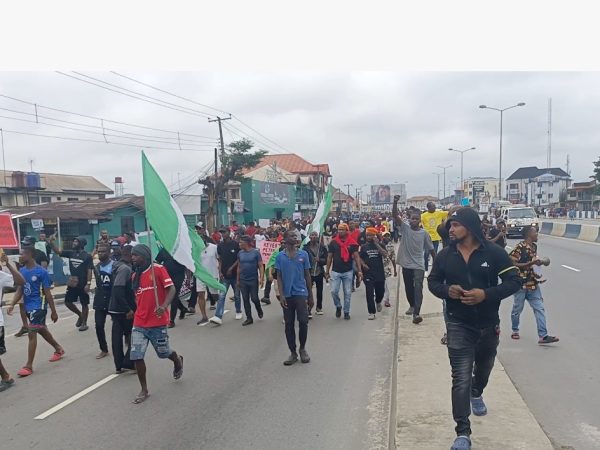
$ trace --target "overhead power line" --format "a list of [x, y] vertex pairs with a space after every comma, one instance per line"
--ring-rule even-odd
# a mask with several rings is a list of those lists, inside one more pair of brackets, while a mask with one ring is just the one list
[[40, 108], [71, 115], [102, 121], [137, 128], [167, 133], [171, 133], [175, 135], [179, 134], [181, 135], [214, 140], [214, 137], [206, 136], [183, 132], [163, 129], [134, 124], [126, 122], [112, 120], [94, 116], [87, 115], [79, 113], [47, 106], [20, 99], [3, 94], [0, 94], [0, 97], [6, 98], [18, 102], [30, 105], [30, 106]]
[[63, 72], [57, 71], [58, 74], [75, 79], [79, 81], [99, 87], [103, 89], [107, 90], [123, 95], [142, 101], [159, 106], [169, 109], [200, 117], [212, 117], [211, 115], [204, 113], [198, 113], [190, 111], [186, 111], [185, 109], [173, 107], [167, 104], [163, 104], [155, 101], [149, 100], [120, 91], [97, 83], [92, 82], [76, 76], [68, 74]]

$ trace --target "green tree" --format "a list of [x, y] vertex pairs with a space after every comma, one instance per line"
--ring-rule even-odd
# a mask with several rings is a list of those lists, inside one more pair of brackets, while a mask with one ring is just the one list
[[596, 183], [595, 193], [596, 195], [600, 195], [600, 158], [599, 156], [598, 160], [593, 163], [594, 165], [593, 175], [589, 178], [592, 178]]

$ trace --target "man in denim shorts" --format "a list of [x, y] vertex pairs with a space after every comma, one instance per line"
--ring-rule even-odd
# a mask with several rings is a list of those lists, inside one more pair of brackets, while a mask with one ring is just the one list
[[135, 405], [143, 402], [149, 397], [146, 378], [146, 366], [144, 360], [145, 353], [149, 343], [153, 346], [158, 357], [162, 359], [170, 359], [174, 365], [173, 375], [176, 380], [182, 377], [183, 371], [183, 357], [170, 349], [167, 327], [169, 323], [169, 305], [175, 297], [176, 289], [167, 271], [162, 265], [152, 264], [151, 252], [149, 247], [143, 244], [139, 244], [132, 248], [132, 259], [135, 269], [133, 276], [132, 286], [135, 294], [137, 307], [135, 312], [131, 340], [131, 353], [130, 358], [134, 363], [141, 386], [141, 391], [133, 401]]

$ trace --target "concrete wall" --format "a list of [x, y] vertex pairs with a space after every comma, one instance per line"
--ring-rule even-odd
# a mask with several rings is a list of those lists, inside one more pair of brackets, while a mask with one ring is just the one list
[[580, 240], [591, 242], [596, 242], [600, 243], [600, 225], [581, 224], [573, 223], [566, 223], [542, 221], [541, 224], [540, 233], [543, 234]]

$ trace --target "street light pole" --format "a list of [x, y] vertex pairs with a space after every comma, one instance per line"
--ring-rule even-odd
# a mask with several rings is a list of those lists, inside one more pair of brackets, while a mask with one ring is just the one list
[[432, 173], [437, 176], [437, 194], [438, 200], [442, 200], [440, 198], [440, 176], [443, 174], [439, 173]]
[[462, 150], [458, 150], [451, 148], [447, 150], [452, 151], [460, 153], [461, 157], [461, 162], [460, 179], [461, 185], [460, 183], [461, 196], [465, 197], [464, 196], [464, 187], [463, 166], [463, 161], [464, 153], [476, 149], [476, 147], [472, 147], [467, 149]]
[[[349, 198], [350, 196], [350, 187], [354, 186], [352, 185], [354, 184], [346, 184], [343, 186], [347, 187], [347, 194]], [[347, 206], [348, 214], [350, 214], [350, 203], [347, 199]]]
[[485, 105], [480, 105], [479, 108], [484, 109], [489, 109], [494, 110], [500, 112], [500, 133], [499, 154], [500, 152], [499, 159], [499, 169], [498, 192], [499, 200], [502, 200], [503, 196], [502, 189], [502, 145], [503, 123], [503, 112], [510, 109], [517, 107], [525, 106], [525, 102], [521, 102], [517, 104], [506, 108], [499, 108], [489, 107]]
[[436, 166], [439, 168], [443, 169], [443, 179], [444, 199], [446, 198], [446, 169], [447, 169], [453, 166], [451, 165], [447, 165], [449, 166]]

